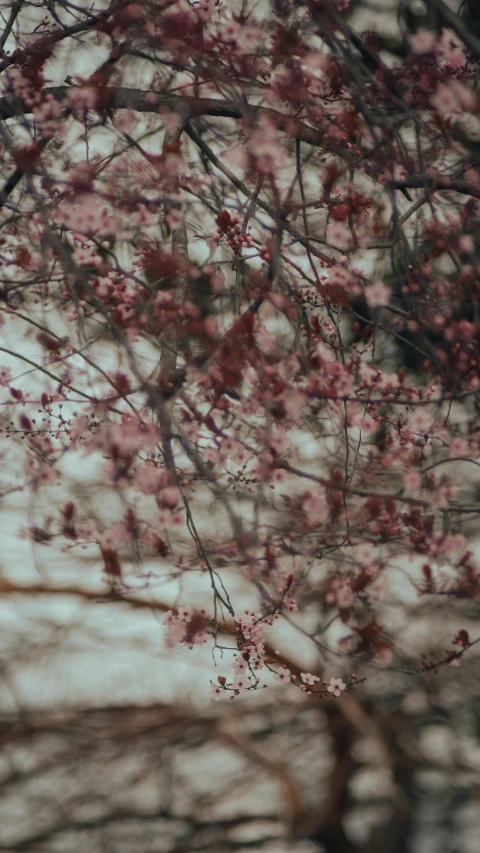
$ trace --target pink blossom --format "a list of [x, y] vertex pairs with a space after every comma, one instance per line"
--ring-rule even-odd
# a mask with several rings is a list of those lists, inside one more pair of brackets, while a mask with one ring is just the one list
[[351, 607], [354, 602], [354, 595], [350, 587], [346, 586], [339, 589], [336, 595], [336, 600], [337, 606], [341, 609], [346, 609]]
[[78, 525], [78, 532], [80, 537], [83, 537], [88, 540], [91, 540], [99, 537], [99, 533], [94, 522], [90, 520], [82, 522]]
[[145, 93], [145, 101], [149, 104], [157, 104], [159, 100], [159, 95], [155, 92], [151, 92], [151, 91]]
[[436, 39], [434, 33], [430, 30], [424, 29], [420, 29], [413, 35], [411, 35], [409, 39], [412, 50], [415, 54], [421, 55], [423, 54], [432, 53], [434, 48]]
[[163, 507], [172, 510], [176, 508], [181, 498], [181, 494], [179, 490], [176, 486], [169, 486], [162, 490], [158, 498], [159, 501]]
[[373, 308], [385, 306], [389, 304], [392, 289], [380, 281], [376, 281], [365, 288], [365, 297], [368, 305]]
[[289, 442], [287, 435], [283, 432], [279, 430], [276, 430], [271, 432], [268, 436], [268, 442], [269, 446], [273, 449], [278, 456], [284, 454], [288, 448]]
[[439, 487], [431, 490], [428, 495], [427, 499], [429, 504], [432, 509], [436, 509], [445, 508], [447, 505], [447, 498], [446, 489], [443, 487]]
[[456, 70], [465, 65], [466, 59], [463, 43], [457, 35], [450, 29], [443, 29], [441, 35], [440, 39], [435, 42], [434, 50], [438, 60], [444, 65], [448, 65], [451, 69]]
[[233, 687], [235, 690], [242, 691], [247, 689], [249, 685], [249, 679], [242, 674], [240, 674], [235, 676], [233, 683]]
[[387, 372], [383, 372], [378, 378], [377, 383], [378, 387], [386, 392], [390, 392], [394, 391], [399, 388], [400, 384], [399, 379], [397, 374], [390, 374]]
[[215, 701], [217, 701], [224, 695], [225, 691], [217, 684], [212, 683], [211, 686], [211, 692]]
[[196, 631], [191, 639], [190, 648], [194, 645], [199, 645], [207, 643], [208, 639], [208, 635], [206, 631], [199, 630], [201, 631]]
[[264, 325], [258, 325], [255, 331], [255, 338], [257, 345], [261, 351], [268, 355], [272, 355], [274, 356], [279, 354], [279, 349], [274, 337], [267, 330]]
[[188, 623], [192, 621], [194, 610], [190, 605], [179, 607], [178, 612], [178, 618], [183, 621]]
[[171, 524], [172, 518], [172, 514], [171, 510], [167, 509], [161, 509], [157, 514], [157, 524], [161, 527], [165, 527], [165, 525]]
[[40, 464], [35, 460], [32, 466], [32, 476], [30, 481], [34, 488], [37, 488], [41, 486], [50, 486], [58, 484], [58, 476], [55, 471], [54, 467], [46, 464]]
[[130, 3], [124, 10], [124, 14], [128, 15], [132, 19], [138, 19], [143, 18], [144, 13], [144, 9], [140, 3]]
[[285, 151], [278, 139], [278, 135], [275, 126], [266, 120], [262, 120], [258, 129], [253, 130], [250, 134], [249, 148], [255, 157], [257, 170], [265, 174], [271, 174], [285, 167], [286, 161]]
[[145, 464], [137, 468], [135, 476], [135, 485], [140, 491], [147, 495], [152, 495], [157, 493], [161, 488], [165, 480], [165, 474], [157, 469], [153, 464]]
[[271, 475], [270, 479], [270, 483], [273, 484], [277, 483], [280, 484], [286, 482], [289, 476], [288, 472], [286, 470], [279, 468], [280, 469], [275, 469]]
[[428, 432], [432, 429], [432, 417], [426, 409], [425, 407], [417, 407], [408, 417], [408, 427], [415, 433], [424, 434]]
[[456, 94], [451, 86], [443, 83], [439, 83], [435, 93], [431, 98], [431, 104], [444, 119], [452, 115], [459, 114], [462, 112], [462, 107]]
[[405, 472], [403, 476], [403, 481], [404, 487], [407, 493], [412, 493], [421, 488], [422, 482], [422, 478], [420, 472], [412, 469]]
[[124, 133], [130, 133], [135, 125], [137, 118], [136, 113], [132, 110], [123, 110], [116, 115], [115, 120], [115, 125], [117, 129]]
[[473, 168], [467, 168], [465, 171], [465, 178], [470, 188], [476, 190], [480, 185], [480, 176], [477, 170]]
[[95, 109], [98, 98], [98, 90], [94, 87], [82, 86], [84, 87], [76, 86], [69, 89], [67, 93], [67, 99], [72, 107], [82, 109]]
[[331, 222], [327, 229], [327, 241], [332, 245], [339, 249], [348, 249], [352, 243], [352, 236], [349, 228], [341, 222]]
[[306, 684], [312, 686], [320, 681], [319, 677], [307, 672], [308, 673], [300, 673], [301, 678], [304, 684]]
[[215, 17], [221, 18], [226, 15], [226, 8], [221, 2], [217, 2], [217, 0], [199, 0], [198, 4], [194, 7], [196, 13], [202, 21], [208, 21]]
[[401, 181], [405, 179], [407, 172], [406, 168], [401, 164], [395, 163], [392, 169], [392, 176], [393, 180], [397, 181]]
[[340, 678], [334, 679], [336, 678], [331, 678], [328, 686], [327, 691], [337, 697], [341, 695], [341, 692], [346, 689], [346, 684]]
[[118, 546], [130, 541], [131, 541], [132, 535], [130, 531], [126, 528], [124, 524], [118, 522], [106, 529], [99, 539], [100, 546], [107, 550], [115, 550]]
[[176, 645], [183, 642], [185, 638], [187, 633], [187, 629], [185, 624], [179, 620], [175, 620], [173, 623], [168, 626], [167, 640], [166, 640], [168, 649]]
[[248, 152], [243, 145], [236, 144], [222, 152], [223, 160], [228, 166], [237, 167], [240, 169], [246, 169], [249, 161]]
[[467, 546], [467, 541], [464, 535], [460, 533], [445, 536], [439, 545], [439, 553], [447, 559], [452, 561], [460, 559], [463, 555]]
[[470, 235], [462, 235], [458, 241], [458, 247], [461, 252], [472, 254], [475, 249], [475, 243], [474, 238]]
[[364, 566], [368, 566], [375, 561], [376, 551], [373, 545], [367, 542], [364, 542], [357, 546], [355, 550], [355, 555], [360, 564]]
[[331, 589], [326, 595], [326, 599], [327, 603], [332, 604], [336, 603], [336, 596], [337, 592], [342, 586], [342, 581], [338, 578], [334, 578], [331, 583]]
[[0, 366], [0, 386], [4, 386], [10, 383], [12, 378], [12, 374], [10, 368], [4, 366]]
[[289, 683], [291, 680], [291, 672], [287, 667], [280, 667], [275, 676], [275, 680], [284, 683]]
[[292, 597], [288, 596], [283, 600], [283, 607], [287, 612], [292, 614], [298, 612], [298, 606], [295, 600]]
[[247, 662], [243, 657], [239, 656], [238, 656], [235, 660], [233, 664], [234, 671], [237, 672], [242, 672], [246, 671], [248, 667], [248, 663]]
[[392, 649], [387, 646], [383, 646], [375, 655], [375, 660], [381, 664], [386, 665], [390, 664], [393, 658], [393, 654]]
[[305, 393], [294, 388], [287, 388], [279, 398], [277, 398], [279, 402], [283, 403], [286, 419], [292, 423], [296, 423], [300, 418], [308, 399]]
[[333, 285], [338, 285], [343, 288], [349, 293], [356, 295], [360, 293], [361, 289], [357, 277], [353, 275], [350, 271], [340, 264], [335, 264], [329, 271], [329, 283]]
[[302, 507], [306, 517], [306, 522], [308, 527], [316, 527], [327, 522], [329, 515], [329, 510], [326, 501], [324, 491], [319, 491], [305, 498]]
[[378, 578], [373, 585], [369, 586], [368, 591], [369, 601], [373, 604], [378, 604], [382, 603], [385, 599], [386, 589], [386, 584], [384, 578]]
[[469, 448], [468, 441], [464, 438], [458, 437], [453, 439], [450, 445], [450, 455], [453, 457], [468, 456], [469, 452]]

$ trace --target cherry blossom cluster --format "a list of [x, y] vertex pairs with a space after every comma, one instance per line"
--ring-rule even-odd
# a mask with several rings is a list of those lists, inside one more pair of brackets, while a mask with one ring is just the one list
[[[337, 697], [362, 679], [323, 678], [294, 668], [288, 649], [272, 654], [272, 626], [286, 623], [323, 652], [393, 666], [400, 632], [387, 624], [398, 594], [398, 568], [413, 597], [455, 607], [480, 595], [480, 572], [472, 538], [478, 510], [480, 326], [480, 174], [477, 162], [479, 51], [454, 13], [416, 22], [403, 19], [401, 60], [376, 33], [358, 33], [347, 0], [316, 0], [236, 8], [211, 0], [147, 0], [145, 4], [114, 2], [99, 14], [79, 15], [74, 32], [58, 23], [44, 4], [45, 19], [28, 40], [29, 20], [22, 5], [2, 56], [2, 191], [0, 199], [0, 369], [1, 453], [16, 453], [13, 479], [4, 487], [28, 491], [35, 509], [22, 535], [38, 543], [94, 553], [108, 590], [132, 592], [156, 578], [179, 587], [194, 575], [209, 612], [195, 606], [173, 607], [165, 617], [168, 646], [212, 644], [215, 655], [230, 638], [233, 667], [211, 690], [236, 696], [261, 688], [269, 676], [307, 692]], [[99, 61], [87, 76], [54, 77], [73, 36]], [[89, 464], [96, 472], [91, 502], [75, 490], [65, 470]], [[459, 632], [456, 651], [423, 659], [422, 668], [434, 672], [443, 660], [453, 663], [474, 643]]]
[[163, 623], [167, 628], [167, 643], [168, 647], [172, 647], [180, 643], [187, 645], [189, 649], [193, 649], [194, 645], [201, 645], [207, 642], [208, 638], [207, 633], [205, 629], [208, 623], [207, 611], [203, 608], [194, 608], [188, 604], [178, 608], [176, 616], [172, 610], [167, 611], [163, 619]]
[[[356, 675], [352, 675], [348, 685], [340, 678], [330, 678], [329, 682], [309, 673], [300, 673], [301, 682], [297, 681], [297, 677], [286, 666], [280, 666], [275, 673], [275, 681], [283, 685], [291, 683], [299, 687], [302, 692], [309, 696], [314, 696], [318, 698], [338, 698], [350, 686], [359, 684], [364, 680], [359, 680]], [[211, 683], [211, 693], [216, 701], [227, 693], [231, 693], [230, 698], [233, 699], [245, 690], [257, 689], [260, 685], [260, 679], [254, 677], [250, 678], [248, 674], [249, 664], [247, 656], [243, 655], [235, 659], [234, 666], [234, 678], [232, 682], [228, 682], [224, 676], [218, 676], [217, 683]]]
[[230, 214], [227, 210], [223, 210], [215, 219], [218, 229], [213, 236], [213, 239], [218, 241], [222, 238], [225, 238], [227, 244], [233, 251], [235, 255], [239, 255], [243, 247], [251, 247], [253, 244], [253, 239], [249, 233], [244, 233], [240, 225], [240, 220], [238, 216]]

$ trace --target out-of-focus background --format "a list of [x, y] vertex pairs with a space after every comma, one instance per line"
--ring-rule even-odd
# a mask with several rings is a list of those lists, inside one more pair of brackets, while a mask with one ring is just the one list
[[[465, 658], [460, 668], [444, 668], [440, 675], [421, 676], [364, 666], [365, 683], [336, 701], [311, 700], [292, 686], [274, 685], [255, 694], [213, 702], [208, 694], [208, 681], [216, 676], [208, 648], [165, 650], [164, 605], [150, 593], [112, 600], [98, 581], [98, 567], [78, 561], [64, 569], [69, 556], [38, 546], [38, 571], [32, 565], [31, 545], [15, 537], [22, 509], [12, 495], [3, 507], [4, 554], [2, 559], [0, 677], [0, 851], [147, 853], [237, 851], [372, 853], [477, 853], [479, 836], [480, 732], [478, 657]], [[415, 668], [415, 660], [405, 656], [405, 669]]]
[[[282, 853], [477, 853], [480, 849], [480, 690], [476, 649], [472, 649], [458, 668], [444, 667], [438, 676], [419, 673], [418, 651], [436, 643], [449, 618], [448, 609], [437, 613], [410, 594], [399, 598], [390, 622], [399, 628], [419, 623], [418, 635], [410, 634], [398, 667], [364, 666], [361, 674], [367, 681], [338, 700], [311, 700], [293, 687], [274, 684], [252, 695], [212, 702], [208, 687], [216, 672], [209, 647], [166, 649], [162, 618], [172, 599], [172, 590], [154, 583], [114, 597], [102, 581], [98, 553], [64, 551], [52, 544], [23, 540], [21, 530], [31, 526], [36, 507], [25, 504], [25, 494], [16, 490], [16, 456], [5, 451], [2, 463], [12, 486], [0, 506], [0, 853], [177, 853], [247, 851]], [[395, 0], [361, 1], [351, 22], [363, 31], [373, 25], [389, 39], [397, 34]], [[87, 459], [83, 470], [67, 472], [77, 484], [79, 499], [102, 489], [98, 460]], [[278, 647], [288, 651], [293, 665], [305, 664], [311, 651], [296, 633], [288, 642], [279, 630]], [[474, 637], [479, 613], [465, 602], [465, 622]], [[57, 80], [73, 70], [66, 60]], [[144, 567], [144, 575], [156, 568], [154, 563]], [[453, 619], [449, 636], [460, 626]], [[11, 4], [2, 4], [5, 20]]]

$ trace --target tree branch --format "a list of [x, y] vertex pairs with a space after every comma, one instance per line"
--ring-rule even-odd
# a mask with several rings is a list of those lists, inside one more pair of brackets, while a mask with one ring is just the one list
[[[251, 115], [254, 119], [266, 118], [273, 122], [278, 130], [309, 144], [320, 146], [324, 139], [324, 134], [295, 117], [281, 113], [273, 109], [247, 104], [240, 106], [237, 102], [212, 98], [173, 95], [124, 87], [102, 87], [99, 91], [103, 103], [108, 100], [109, 109], [131, 109], [139, 112], [158, 113], [166, 107], [175, 112], [185, 120], [202, 116], [220, 117], [242, 119]], [[0, 120], [5, 120], [21, 115], [28, 115], [32, 109], [24, 100], [15, 96], [0, 97]], [[71, 109], [75, 107], [72, 101], [77, 87], [80, 92], [84, 87], [60, 86], [46, 88], [43, 94], [53, 96], [55, 100], [61, 103], [66, 101]]]

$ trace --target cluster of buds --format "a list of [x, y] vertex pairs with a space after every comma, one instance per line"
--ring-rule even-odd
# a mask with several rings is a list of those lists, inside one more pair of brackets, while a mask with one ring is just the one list
[[422, 669], [427, 672], [431, 672], [438, 674], [439, 667], [443, 665], [459, 666], [459, 660], [465, 651], [470, 648], [473, 644], [470, 640], [468, 632], [464, 629], [460, 629], [453, 640], [452, 645], [460, 646], [458, 651], [452, 651], [445, 648], [443, 658], [438, 657], [434, 650], [430, 649], [428, 654], [422, 652], [420, 661]]
[[468, 632], [464, 629], [460, 629], [457, 633], [451, 644], [459, 646], [464, 650], [470, 646], [470, 640]]
[[218, 227], [217, 231], [214, 235], [214, 239], [219, 240], [224, 236], [227, 243], [232, 249], [235, 255], [239, 255], [243, 246], [251, 247], [253, 244], [252, 238], [249, 233], [245, 234], [240, 227], [240, 221], [238, 217], [229, 213], [228, 211], [222, 210], [215, 220]]

